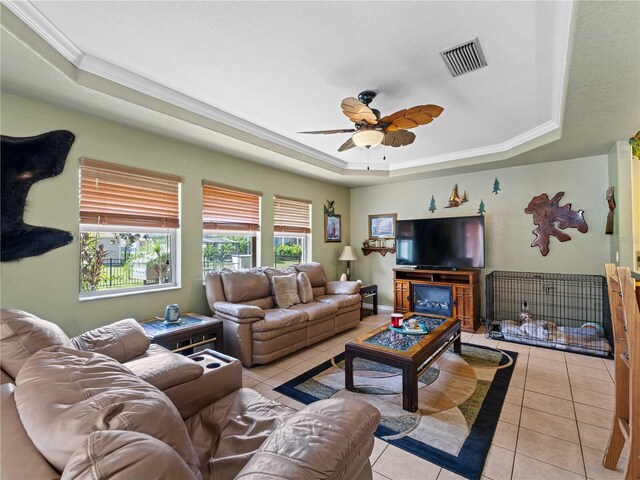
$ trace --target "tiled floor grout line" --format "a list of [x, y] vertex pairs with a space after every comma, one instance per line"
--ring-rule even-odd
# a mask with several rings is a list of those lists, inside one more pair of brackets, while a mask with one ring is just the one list
[[[578, 432], [578, 439], [580, 447], [580, 453], [582, 458], [583, 466], [585, 474], [585, 480], [588, 476], [587, 463], [585, 457], [583, 442], [578, 420], [578, 414], [576, 408], [576, 403], [574, 397], [574, 391], [573, 393], [574, 388], [571, 382], [571, 377], [569, 374], [569, 381], [572, 404], [573, 409], [576, 423], [576, 428]], [[567, 368], [567, 374], [569, 369]]]
[[[515, 471], [515, 464], [517, 457], [518, 453], [517, 449], [520, 438], [521, 425], [524, 406], [524, 395], [526, 391], [526, 385], [528, 374], [529, 359], [529, 355], [527, 355], [527, 364], [525, 369], [523, 389], [523, 394], [522, 401], [520, 405], [520, 412], [518, 420], [518, 429], [516, 438], [516, 442], [514, 446], [514, 452], [511, 471], [511, 478], [513, 478]], [[520, 357], [520, 352], [517, 356]]]

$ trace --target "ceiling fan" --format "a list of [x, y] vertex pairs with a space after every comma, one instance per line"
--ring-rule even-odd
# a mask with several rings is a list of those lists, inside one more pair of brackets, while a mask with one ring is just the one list
[[408, 109], [404, 109], [387, 116], [380, 118], [380, 112], [368, 106], [376, 96], [376, 91], [364, 91], [359, 94], [357, 99], [352, 97], [345, 98], [341, 104], [342, 111], [355, 125], [353, 129], [342, 129], [299, 132], [305, 134], [320, 134], [355, 133], [338, 148], [339, 153], [354, 147], [370, 148], [382, 144], [393, 147], [399, 147], [411, 144], [415, 139], [415, 134], [406, 130], [429, 123], [440, 115], [444, 109], [437, 105], [419, 105]]

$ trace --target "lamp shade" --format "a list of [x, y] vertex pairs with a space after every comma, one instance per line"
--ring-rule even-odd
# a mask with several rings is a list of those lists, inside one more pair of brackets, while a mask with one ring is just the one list
[[356, 146], [365, 148], [374, 147], [380, 144], [384, 138], [384, 132], [377, 130], [366, 129], [368, 130], [361, 130], [355, 133], [352, 137], [352, 141]]
[[350, 246], [344, 246], [343, 249], [339, 258], [339, 260], [344, 261], [352, 261], [357, 260], [357, 258], [354, 249]]

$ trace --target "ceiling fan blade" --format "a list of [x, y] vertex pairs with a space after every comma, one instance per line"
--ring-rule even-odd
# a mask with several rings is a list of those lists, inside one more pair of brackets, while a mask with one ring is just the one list
[[416, 137], [414, 133], [403, 130], [386, 132], [382, 143], [387, 146], [395, 147], [399, 147], [407, 145], [413, 143]]
[[[436, 117], [440, 115], [444, 109], [442, 107], [435, 105], [420, 105], [408, 109], [404, 109], [394, 113], [394, 114], [381, 118], [379, 123], [390, 123], [401, 129], [408, 129], [429, 123]], [[387, 126], [388, 132], [393, 130]]]
[[425, 112], [432, 116], [434, 118], [436, 118], [443, 112], [444, 108], [440, 106], [431, 104], [427, 104], [429, 105], [424, 105], [423, 108]]
[[339, 147], [338, 152], [341, 152], [355, 147], [356, 146], [354, 142], [353, 143], [352, 138], [350, 138]]
[[378, 121], [376, 116], [372, 109], [367, 106], [354, 97], [347, 97], [342, 101], [341, 106], [343, 112], [349, 119], [355, 123], [365, 122], [372, 125], [376, 125]]
[[347, 133], [354, 132], [357, 130], [353, 129], [337, 129], [333, 130], [329, 130], [313, 131], [308, 131], [298, 132], [296, 133], [303, 134], [326, 134]]

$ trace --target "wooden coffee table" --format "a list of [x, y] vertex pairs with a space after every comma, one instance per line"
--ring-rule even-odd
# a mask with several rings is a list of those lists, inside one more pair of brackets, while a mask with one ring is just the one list
[[[453, 343], [455, 353], [461, 354], [461, 321], [445, 317], [439, 317], [444, 322], [432, 331], [423, 335], [416, 335], [392, 332], [387, 324], [363, 335], [345, 345], [345, 387], [353, 392], [353, 358], [358, 357], [402, 369], [403, 385], [403, 409], [410, 412], [415, 412], [418, 407], [418, 379]], [[405, 319], [415, 316], [437, 318], [410, 312], [405, 315]]]

